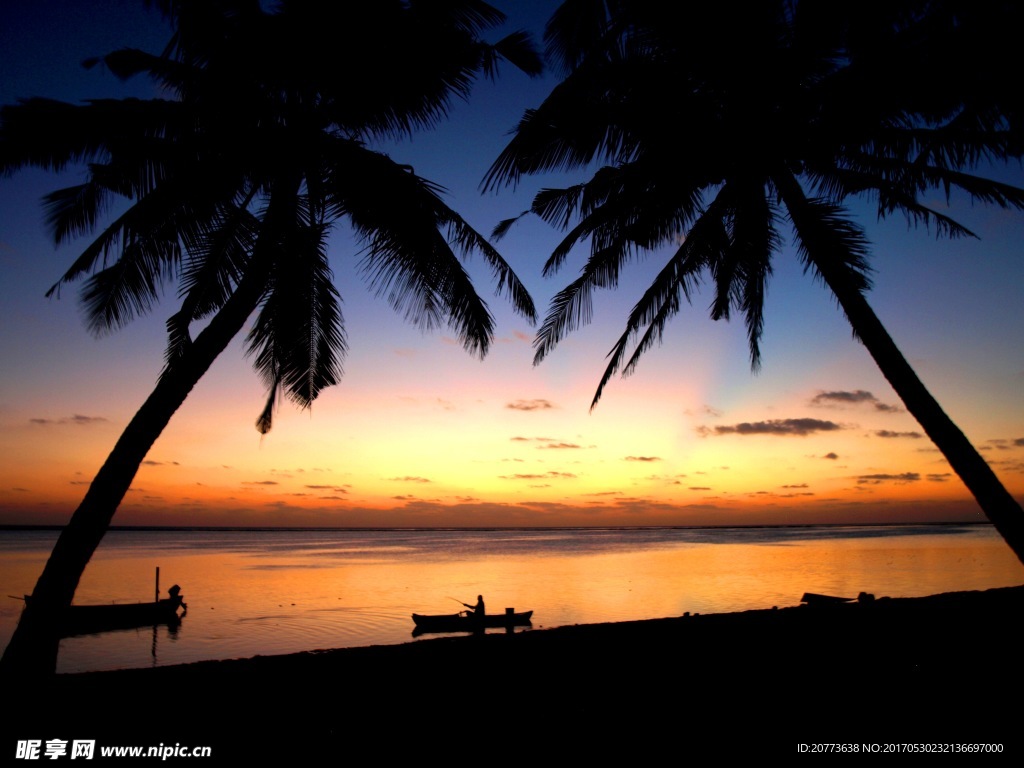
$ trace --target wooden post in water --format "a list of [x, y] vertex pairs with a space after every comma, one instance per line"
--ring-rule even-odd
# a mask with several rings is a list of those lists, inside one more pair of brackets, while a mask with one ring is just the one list
[[154, 602], [159, 602], [160, 598], [160, 591], [159, 587], [160, 575], [160, 568], [161, 567], [157, 566], [155, 576], [155, 593]]

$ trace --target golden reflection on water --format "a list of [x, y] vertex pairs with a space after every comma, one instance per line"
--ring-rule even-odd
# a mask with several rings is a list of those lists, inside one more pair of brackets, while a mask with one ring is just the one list
[[[58, 671], [117, 668], [410, 641], [412, 613], [455, 613], [482, 593], [492, 614], [508, 608], [534, 611], [534, 627], [637, 619], [796, 605], [805, 591], [854, 597], [861, 591], [896, 597], [1024, 584], [1024, 567], [991, 529], [983, 528], [953, 535], [882, 536], [730, 542], [658, 541], [626, 546], [576, 552], [572, 546], [543, 547], [530, 548], [529, 536], [515, 554], [492, 554], [468, 544], [426, 550], [387, 544], [387, 536], [369, 546], [288, 546], [287, 536], [265, 550], [256, 545], [169, 548], [160, 546], [100, 548], [76, 595], [77, 604], [152, 600], [154, 566], [161, 565], [161, 591], [180, 583], [189, 611], [178, 631], [143, 629], [63, 640]], [[29, 592], [48, 552], [46, 548], [4, 555], [0, 570], [6, 595]], [[21, 604], [8, 598], [0, 612], [0, 643], [7, 643]]]

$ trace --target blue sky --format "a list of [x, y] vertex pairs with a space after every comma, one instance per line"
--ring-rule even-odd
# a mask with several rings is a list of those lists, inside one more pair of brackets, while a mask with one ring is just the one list
[[[626, 314], [658, 267], [658, 253], [636, 266], [616, 291], [597, 297], [594, 323], [569, 337], [537, 368], [531, 364], [534, 329], [495, 296], [480, 263], [469, 268], [497, 318], [497, 341], [486, 361], [471, 358], [443, 331], [423, 335], [365, 289], [349, 239], [340, 228], [331, 255], [351, 346], [344, 380], [305, 412], [284, 404], [271, 433], [261, 438], [252, 426], [265, 397], [237, 342], [221, 357], [154, 447], [116, 521], [125, 523], [385, 525], [714, 524], [981, 518], [978, 508], [890, 389], [822, 286], [807, 278], [789, 248], [780, 253], [769, 289], [760, 374], [750, 374], [743, 324], [709, 321], [706, 291], [670, 325], [664, 345], [648, 353], [633, 378], [613, 381], [593, 413], [589, 403]], [[0, 180], [0, 360], [0, 450], [8, 459], [0, 473], [0, 522], [64, 522], [118, 434], [152, 387], [163, 357], [163, 321], [173, 310], [173, 288], [154, 315], [99, 340], [84, 329], [73, 288], [54, 301], [43, 297], [77, 253], [73, 245], [55, 249], [46, 233], [38, 200], [45, 192], [76, 181], [80, 170], [59, 177], [31, 170]], [[953, 200], [953, 212], [982, 239], [940, 240], [897, 219], [879, 223], [866, 203], [852, 205], [871, 237], [875, 287], [868, 299], [920, 376], [1018, 497], [1024, 492], [1024, 303], [1023, 214]], [[68, 99], [153, 94], [146, 81], [120, 82], [100, 69], [82, 70], [80, 60], [129, 44], [156, 50], [167, 36], [158, 16], [133, 2], [5, 2], [0, 30], [0, 103], [35, 95]], [[449, 203], [482, 233], [527, 207], [534, 191], [578, 177], [531, 179], [519, 187], [481, 195], [478, 184], [525, 108], [538, 104], [553, 84], [506, 68], [497, 83], [479, 82], [470, 103], [456, 105], [447, 124], [384, 150], [448, 189]], [[539, 220], [525, 219], [498, 245], [542, 308], [582, 265], [582, 251], [554, 279], [541, 278], [540, 267], [562, 236]], [[836, 430], [799, 435], [737, 430], [739, 424], [781, 423], [804, 418], [832, 422]], [[527, 27], [539, 35], [551, 3], [507, 3], [514, 12], [507, 29]], [[1024, 174], [1016, 167], [993, 170], [1003, 180], [1022, 185]]]

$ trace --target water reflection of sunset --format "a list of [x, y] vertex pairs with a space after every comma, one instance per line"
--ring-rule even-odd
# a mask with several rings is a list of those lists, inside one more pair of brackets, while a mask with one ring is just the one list
[[[864, 590], [878, 595], [907, 596], [1012, 585], [1024, 581], [1024, 569], [988, 526], [977, 529], [920, 529], [907, 536], [889, 529], [838, 529], [650, 531], [348, 532], [111, 532], [87, 570], [75, 599], [80, 604], [152, 600], [154, 567], [161, 566], [161, 591], [179, 583], [189, 611], [176, 634], [161, 626], [156, 635], [158, 664], [406, 641], [411, 639], [411, 613], [453, 614], [482, 593], [492, 614], [509, 607], [534, 611], [534, 627], [627, 620], [796, 605], [804, 591], [853, 596]], [[61, 671], [152, 665], [153, 631], [146, 629], [64, 640], [60, 656]], [[28, 592], [49, 549], [52, 534], [7, 532], [1, 542], [0, 579], [13, 594]], [[0, 610], [0, 644], [6, 643], [18, 615], [19, 603], [11, 599]]]

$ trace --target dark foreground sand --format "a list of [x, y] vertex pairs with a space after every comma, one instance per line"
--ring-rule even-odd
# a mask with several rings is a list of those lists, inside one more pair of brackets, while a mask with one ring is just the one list
[[104, 744], [213, 746], [215, 763], [263, 757], [288, 765], [390, 762], [390, 758], [483, 759], [513, 753], [526, 760], [552, 761], [582, 755], [608, 762], [671, 760], [728, 761], [735, 757], [826, 758], [810, 751], [801, 757], [800, 744], [880, 745], [882, 750], [903, 745], [1003, 744], [1001, 759], [1019, 759], [1024, 735], [1022, 618], [1023, 587], [818, 608], [798, 607], [468, 637], [141, 670], [61, 676], [33, 691], [4, 691], [3, 700], [18, 711], [5, 718], [3, 750], [12, 750], [13, 739], [95, 739]]

